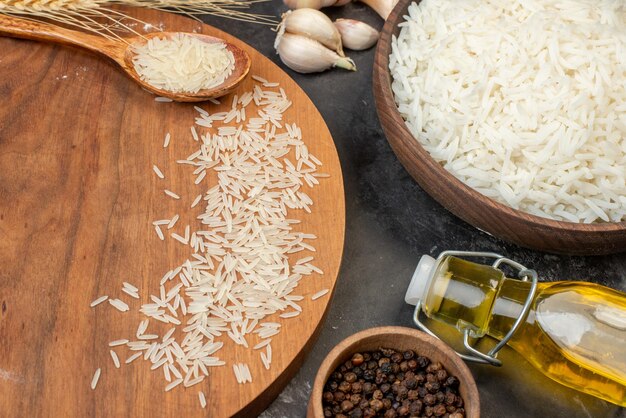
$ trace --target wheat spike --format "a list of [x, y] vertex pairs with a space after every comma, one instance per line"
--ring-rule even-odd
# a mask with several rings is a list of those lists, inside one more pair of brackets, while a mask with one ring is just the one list
[[52, 22], [77, 28], [103, 36], [110, 39], [124, 40], [120, 33], [129, 32], [139, 35], [127, 22], [131, 21], [146, 25], [147, 23], [131, 17], [119, 11], [113, 10], [106, 6], [117, 4], [127, 6], [153, 9], [184, 14], [198, 20], [198, 15], [207, 14], [242, 21], [258, 23], [268, 25], [276, 25], [274, 16], [250, 13], [241, 9], [248, 9], [252, 4], [268, 0], [0, 0], [0, 13], [34, 20], [45, 19]]

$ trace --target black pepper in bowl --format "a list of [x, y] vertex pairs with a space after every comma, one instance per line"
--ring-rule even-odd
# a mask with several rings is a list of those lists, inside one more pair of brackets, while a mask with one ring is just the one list
[[326, 383], [322, 399], [324, 417], [345, 418], [378, 417], [385, 418], [408, 417], [430, 417], [465, 418], [464, 404], [459, 392], [459, 379], [449, 374], [441, 363], [435, 362], [410, 350], [400, 352], [387, 348], [381, 348], [372, 352], [355, 353], [352, 358], [339, 366]]

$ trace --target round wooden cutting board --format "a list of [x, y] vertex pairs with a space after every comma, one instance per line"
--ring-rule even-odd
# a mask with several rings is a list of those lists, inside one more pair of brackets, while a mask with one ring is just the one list
[[[342, 175], [332, 137], [316, 108], [300, 88], [272, 62], [242, 42], [214, 28], [186, 18], [142, 9], [134, 15], [164, 30], [197, 31], [222, 38], [243, 48], [252, 57], [251, 73], [280, 84], [294, 105], [284, 114], [285, 121], [297, 124], [309, 149], [324, 165], [318, 170], [331, 175], [314, 188], [304, 188], [314, 201], [311, 214], [292, 209], [287, 217], [303, 221], [293, 229], [318, 236], [312, 243], [317, 251], [296, 254], [291, 261], [311, 254], [324, 273], [304, 277], [294, 294], [303, 295], [301, 315], [293, 318], [279, 318], [277, 314], [266, 319], [281, 323], [281, 332], [272, 338], [273, 358], [269, 372], [263, 367], [258, 350], [251, 349], [261, 339], [249, 337], [249, 349], [236, 345], [225, 335], [217, 339], [226, 345], [216, 354], [228, 364], [210, 369], [210, 377], [192, 388], [177, 387], [166, 393], [163, 372], [150, 370], [151, 363], [140, 359], [126, 365], [123, 361], [132, 354], [125, 346], [114, 347], [123, 365], [116, 370], [109, 352], [109, 341], [134, 338], [139, 322], [145, 318], [138, 309], [158, 292], [161, 276], [191, 256], [191, 249], [168, 237], [171, 231], [184, 235], [184, 225], [198, 226], [202, 205], [190, 208], [193, 199], [216, 183], [212, 176], [195, 186], [191, 167], [175, 163], [199, 149], [189, 130], [198, 114], [192, 104], [162, 103], [136, 85], [108, 59], [74, 48], [6, 38], [0, 38], [0, 218], [0, 417], [201, 417], [254, 416], [264, 410], [297, 371], [319, 330], [335, 285], [343, 249], [345, 217]], [[222, 99], [222, 105], [204, 103], [200, 106], [211, 113], [230, 108], [233, 95], [252, 90], [255, 82], [249, 77], [234, 93]], [[163, 241], [158, 238], [151, 222], [179, 214], [181, 218]], [[90, 303], [102, 294], [128, 302], [131, 311], [122, 313], [106, 302], [91, 309]], [[248, 364], [254, 382], [238, 385], [232, 367], [235, 362]], [[124, 280], [140, 288], [138, 301], [121, 292]], [[160, 336], [170, 327], [152, 320], [150, 326]], [[89, 386], [97, 367], [103, 370], [95, 391]], [[207, 409], [201, 409], [197, 394], [201, 390], [206, 395]], [[315, 301], [310, 296], [327, 287], [331, 292]], [[181, 195], [180, 201], [165, 196], [164, 188]], [[155, 163], [166, 177], [160, 180], [151, 169]], [[164, 149], [164, 136], [171, 133], [171, 144]]]

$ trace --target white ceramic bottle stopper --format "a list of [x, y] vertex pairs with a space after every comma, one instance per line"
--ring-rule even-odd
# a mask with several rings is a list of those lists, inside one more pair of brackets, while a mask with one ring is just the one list
[[416, 305], [419, 300], [423, 302], [431, 286], [433, 277], [438, 263], [435, 259], [427, 255], [423, 255], [420, 260], [418, 265], [414, 273], [405, 295], [405, 303], [412, 305]]

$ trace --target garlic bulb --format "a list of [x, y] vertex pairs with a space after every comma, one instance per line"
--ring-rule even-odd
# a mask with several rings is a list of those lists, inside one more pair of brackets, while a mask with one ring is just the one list
[[341, 35], [343, 45], [348, 48], [354, 50], [364, 50], [373, 46], [377, 41], [379, 37], [379, 32], [368, 24], [357, 20], [349, 19], [337, 19], [334, 23]]
[[386, 20], [389, 15], [399, 0], [359, 0], [361, 1], [376, 11], [382, 18]]
[[304, 36], [317, 41], [329, 48], [335, 50], [340, 56], [344, 56], [342, 47], [341, 36], [337, 28], [329, 18], [323, 13], [315, 9], [308, 8], [304, 8], [286, 12], [282, 17], [282, 20], [279, 26], [279, 33], [284, 30], [285, 32]]
[[315, 40], [299, 35], [284, 33], [277, 38], [276, 49], [281, 59], [285, 65], [294, 70], [301, 73], [321, 72], [332, 67], [339, 67], [349, 70], [356, 71], [356, 67], [353, 61], [346, 57], [342, 57]]
[[322, 7], [326, 7], [331, 6], [335, 4], [337, 0], [283, 0], [284, 4], [291, 9], [309, 8], [316, 9], [321, 9]]

